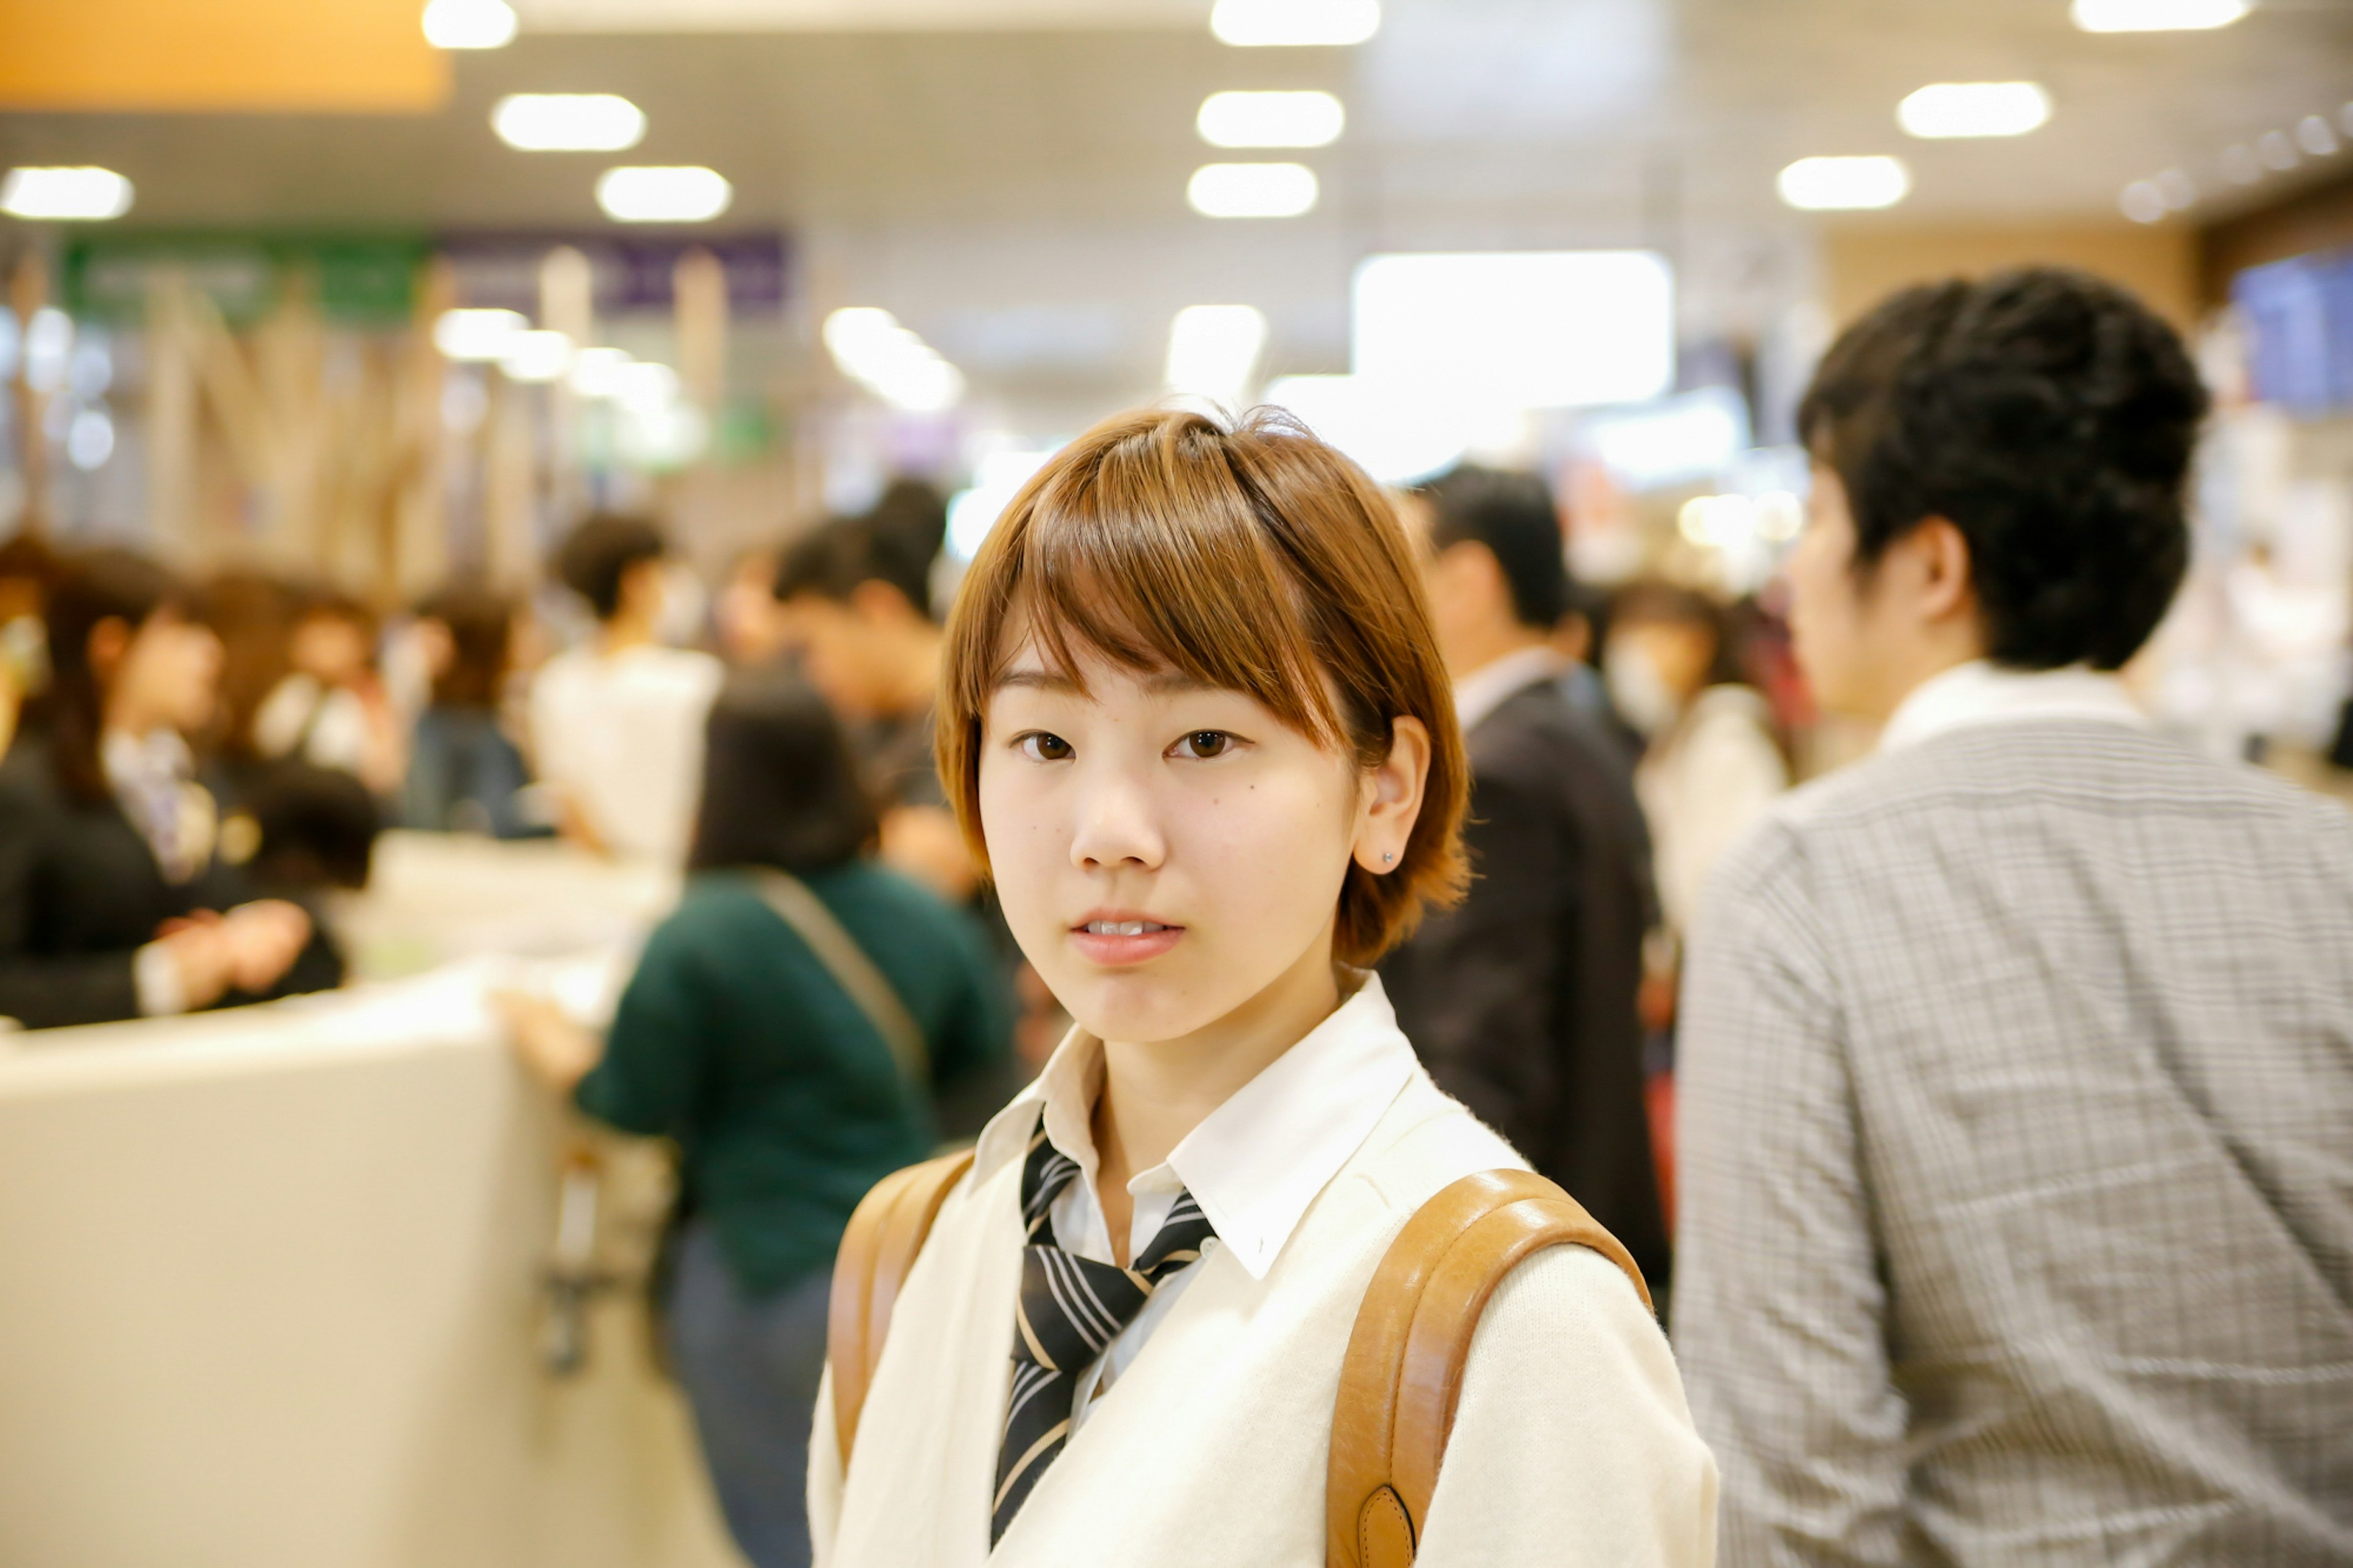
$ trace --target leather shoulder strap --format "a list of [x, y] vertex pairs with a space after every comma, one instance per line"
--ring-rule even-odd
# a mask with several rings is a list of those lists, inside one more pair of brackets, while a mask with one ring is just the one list
[[885, 975], [818, 896], [800, 879], [776, 868], [763, 868], [755, 879], [763, 897], [772, 910], [795, 931], [881, 1036], [906, 1081], [919, 1088], [929, 1085], [931, 1077], [928, 1047], [922, 1030]]
[[847, 1468], [862, 1405], [881, 1356], [897, 1298], [946, 1196], [973, 1163], [974, 1152], [967, 1149], [902, 1169], [879, 1182], [856, 1207], [839, 1249], [831, 1282], [828, 1330], [828, 1361], [833, 1376], [833, 1407], [841, 1464]]
[[1651, 1300], [1641, 1273], [1625, 1248], [1559, 1186], [1529, 1172], [1499, 1170], [1465, 1176], [1432, 1197], [1409, 1219], [1379, 1264], [1359, 1310], [1345, 1357], [1334, 1417], [1327, 1479], [1327, 1568], [1404, 1568], [1412, 1562], [1454, 1418], [1471, 1342], [1487, 1302], [1510, 1270], [1535, 1250], [1574, 1244], [1596, 1249], [1624, 1271], [1648, 1308]]

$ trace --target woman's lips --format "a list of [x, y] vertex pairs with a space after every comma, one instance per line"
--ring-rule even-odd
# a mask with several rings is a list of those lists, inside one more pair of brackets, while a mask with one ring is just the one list
[[1137, 917], [1124, 919], [1094, 917], [1071, 929], [1070, 938], [1082, 954], [1093, 963], [1109, 967], [1145, 963], [1172, 950], [1183, 937], [1184, 928]]

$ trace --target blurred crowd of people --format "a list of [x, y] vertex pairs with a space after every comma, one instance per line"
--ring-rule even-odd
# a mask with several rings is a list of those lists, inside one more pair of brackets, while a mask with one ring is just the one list
[[[1463, 466], [1399, 496], [1470, 755], [1472, 889], [1380, 962], [1399, 1023], [1433, 1077], [1622, 1240], [1673, 1321], [1702, 1426], [1725, 1467], [1726, 1541], [1743, 1561], [1853, 1560], [1926, 1531], [1961, 1558], [2016, 1523], [2016, 1491], [2063, 1486], [2084, 1519], [2145, 1543], [2190, 1528], [2131, 1522], [2162, 1468], [2206, 1463], [2150, 1436], [2195, 1398], [2120, 1394], [2067, 1360], [2105, 1345], [2250, 1365], [2302, 1344], [2338, 1393], [2242, 1390], [2251, 1429], [2342, 1450], [2348, 1371], [2342, 1159], [2329, 1205], [2300, 1208], [2278, 1148], [2321, 1149], [2317, 1118], [2344, 1109], [2345, 992], [2345, 889], [2297, 882], [2301, 926], [2259, 952], [2232, 934], [2263, 924], [2266, 868], [2345, 842], [2297, 806], [2153, 749], [2101, 681], [2147, 637], [2179, 575], [2179, 484], [2202, 399], [2170, 335], [2112, 293], [2044, 274], [1991, 296], [1905, 297], [1829, 362], [1806, 412], [1820, 499], [1798, 566], [1815, 695], [1889, 723], [1888, 756], [1830, 807], [1781, 811], [1809, 700], [1779, 614], [1660, 580], [1599, 592], [1571, 578], [1556, 499], [1536, 476]], [[381, 827], [545, 837], [684, 868], [688, 891], [648, 944], [609, 1031], [596, 1032], [527, 995], [500, 1001], [524, 1059], [595, 1118], [681, 1142], [687, 1193], [669, 1297], [671, 1341], [731, 1527], [757, 1565], [807, 1560], [800, 1484], [825, 1342], [825, 1279], [849, 1209], [879, 1178], [978, 1125], [1053, 1046], [1062, 1022], [998, 919], [932, 758], [944, 637], [942, 498], [905, 480], [863, 514], [830, 518], [739, 561], [706, 598], [653, 519], [591, 516], [562, 540], [541, 598], [455, 584], [400, 611], [241, 571], [195, 584], [125, 550], [0, 545], [0, 1013], [31, 1027], [167, 1015], [337, 984], [331, 893], [363, 887]], [[2114, 1179], [2230, 1228], [2246, 1279], [2310, 1271], [2310, 1289], [2219, 1287], [2207, 1307], [2247, 1331], [2118, 1330], [2069, 1279], [2132, 1224], [2058, 1189]], [[2056, 407], [2047, 461], [2123, 475], [2091, 498], [2031, 497], [2051, 535], [2024, 541], [1993, 439], [1968, 450], [1972, 365], [1957, 361], [1900, 451], [1898, 362], [1972, 331], [1981, 356], [2021, 358]], [[2200, 1470], [2191, 1489], [2221, 1499], [2240, 1479], [2290, 1517], [2216, 1539], [2345, 1543], [2290, 1472], [2248, 1453]], [[1974, 1422], [2076, 1457], [2038, 1479], [1962, 1429]], [[1675, 1181], [1677, 1039], [1701, 1053], [1682, 1120], [1697, 1183]], [[2261, 1008], [2293, 993], [2302, 1058], [2266, 1057]], [[2093, 342], [2116, 385], [2080, 384], [2042, 338]], [[2009, 1141], [2029, 1187], [2004, 1180], [1971, 1141]], [[2096, 1290], [2149, 1286], [2147, 1267], [2117, 1256]], [[2241, 1060], [2311, 1116], [2249, 1098]], [[1905, 1465], [1929, 1464], [1948, 1489], [1926, 1501]], [[1982, 740], [2021, 713], [2065, 727]], [[1989, 1248], [2034, 1279], [2000, 1288]], [[2105, 1442], [2125, 1471], [2075, 1463]]]

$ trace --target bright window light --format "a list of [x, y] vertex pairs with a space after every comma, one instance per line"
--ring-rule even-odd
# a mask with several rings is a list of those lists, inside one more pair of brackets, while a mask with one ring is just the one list
[[1279, 377], [1265, 387], [1261, 401], [1291, 412], [1315, 435], [1353, 459], [1378, 482], [1401, 486], [1433, 475], [1464, 458], [1473, 434], [1461, 406], [1428, 398], [1409, 387], [1378, 384], [1356, 375], [1314, 374]]
[[519, 21], [513, 9], [502, 0], [428, 0], [421, 20], [427, 42], [441, 49], [483, 49], [501, 47], [510, 43], [516, 35]]
[[2252, 10], [2252, 0], [2073, 0], [2073, 17], [2082, 30], [2105, 33], [2120, 32], [2213, 29], [2239, 21]]
[[437, 348], [448, 359], [463, 362], [482, 363], [501, 360], [516, 338], [528, 331], [528, 321], [518, 311], [500, 309], [454, 309], [443, 312], [434, 324], [433, 338]]
[[732, 200], [732, 186], [724, 177], [710, 168], [699, 166], [621, 166], [607, 170], [597, 179], [596, 196], [606, 216], [621, 222], [702, 222], [724, 213]]
[[871, 307], [845, 307], [830, 313], [821, 331], [828, 350], [841, 373], [894, 407], [912, 412], [940, 412], [953, 406], [962, 398], [965, 384], [961, 373], [886, 310]]
[[574, 358], [572, 340], [561, 331], [542, 330], [520, 331], [510, 337], [499, 361], [501, 371], [511, 380], [526, 383], [546, 383], [564, 378]]
[[111, 170], [92, 166], [21, 167], [11, 169], [0, 183], [0, 212], [27, 220], [104, 220], [119, 217], [131, 207], [134, 193], [130, 180]]
[[1346, 46], [1364, 42], [1377, 33], [1380, 19], [1378, 0], [1218, 0], [1210, 16], [1213, 35], [1229, 45], [1247, 47], [1314, 46]]
[[2028, 81], [1944, 83], [1924, 87], [1902, 100], [1897, 113], [1899, 123], [1907, 133], [1921, 138], [2007, 137], [2027, 133], [2045, 124], [2051, 115], [2051, 97], [2040, 84]]
[[609, 94], [512, 94], [499, 100], [491, 120], [495, 133], [509, 146], [523, 151], [620, 151], [636, 145], [645, 133], [646, 115], [626, 98]]
[[1517, 409], [1592, 405], [1649, 399], [1671, 386], [1675, 364], [1672, 274], [1661, 256], [1639, 250], [1377, 256], [1358, 265], [1353, 287], [1353, 366], [1359, 377]]
[[1219, 91], [1209, 96], [1201, 106], [1196, 124], [1201, 137], [1212, 145], [1228, 148], [1321, 147], [1337, 139], [1345, 124], [1342, 100], [1326, 91]]
[[1171, 325], [1165, 384], [1169, 393], [1199, 397], [1229, 408], [1239, 406], [1246, 396], [1269, 332], [1265, 317], [1256, 309], [1247, 305], [1197, 305], [1179, 310]]
[[622, 383], [622, 374], [632, 362], [632, 356], [626, 351], [614, 347], [598, 346], [581, 349], [574, 357], [570, 376], [570, 384], [575, 392], [585, 397], [601, 398], [617, 395]]
[[1187, 200], [1197, 212], [1211, 217], [1280, 217], [1298, 216], [1313, 209], [1318, 195], [1318, 182], [1312, 169], [1295, 163], [1208, 163], [1197, 170], [1187, 186]]
[[1778, 182], [1778, 194], [1788, 205], [1805, 210], [1850, 210], [1884, 208], [1899, 202], [1910, 192], [1910, 176], [1903, 161], [1890, 156], [1811, 157], [1799, 160], [1781, 170]]
[[980, 461], [972, 487], [951, 497], [949, 504], [945, 548], [955, 560], [969, 563], [1025, 483], [1051, 458], [1051, 451], [1006, 451], [989, 454]]
[[625, 408], [641, 413], [666, 408], [677, 401], [682, 384], [677, 372], [669, 365], [656, 362], [631, 362], [620, 366], [614, 375], [614, 399]]

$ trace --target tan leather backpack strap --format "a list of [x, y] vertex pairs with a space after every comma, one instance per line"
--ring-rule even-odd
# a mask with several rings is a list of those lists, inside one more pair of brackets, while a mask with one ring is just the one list
[[896, 1300], [946, 1196], [973, 1163], [974, 1152], [965, 1150], [897, 1171], [876, 1184], [855, 1208], [837, 1256], [829, 1297], [828, 1353], [839, 1453], [846, 1470], [862, 1406], [886, 1339]]
[[1402, 1568], [1412, 1563], [1451, 1431], [1472, 1338], [1487, 1302], [1511, 1269], [1535, 1251], [1573, 1244], [1599, 1251], [1623, 1270], [1648, 1308], [1651, 1300], [1639, 1269], [1624, 1247], [1556, 1184], [1527, 1172], [1500, 1170], [1466, 1176], [1435, 1195], [1410, 1218], [1381, 1260], [1360, 1308], [1345, 1357], [1334, 1416], [1327, 1477], [1327, 1568]]

